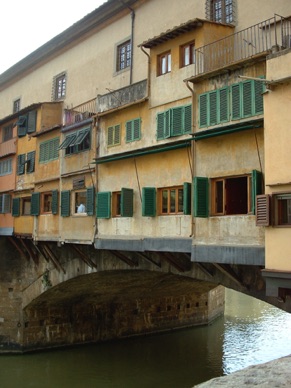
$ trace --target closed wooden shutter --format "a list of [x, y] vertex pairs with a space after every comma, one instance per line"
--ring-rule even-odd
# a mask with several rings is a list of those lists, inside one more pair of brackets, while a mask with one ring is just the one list
[[17, 217], [15, 216], [20, 216], [20, 198], [13, 198], [12, 203], [12, 216]]
[[32, 152], [27, 153], [27, 173], [31, 173], [35, 171], [35, 151], [30, 151]]
[[260, 81], [254, 81], [254, 114], [262, 114], [264, 109], [263, 108], [263, 94], [265, 87], [264, 83]]
[[52, 193], [52, 214], [58, 214], [58, 190], [53, 190]]
[[248, 117], [252, 116], [253, 106], [253, 96], [252, 89], [253, 81], [247, 81], [242, 83], [242, 103], [243, 117]]
[[194, 216], [196, 217], [200, 217], [204, 218], [208, 217], [209, 213], [209, 185], [208, 178], [202, 177], [195, 177], [194, 180]]
[[241, 89], [240, 84], [235, 84], [231, 86], [231, 112], [232, 120], [236, 120], [241, 118]]
[[40, 193], [32, 193], [31, 200], [31, 215], [37, 216], [39, 215], [40, 205]]
[[173, 136], [181, 135], [183, 132], [183, 107], [176, 107], [171, 110], [172, 117], [171, 122], [172, 123], [171, 134]]
[[227, 88], [223, 88], [219, 90], [219, 122], [221, 123], [229, 121], [229, 89]]
[[133, 189], [123, 188], [121, 190], [121, 216], [124, 217], [132, 217], [133, 215]]
[[98, 192], [97, 195], [97, 201], [96, 214], [97, 218], [103, 218], [107, 219], [111, 217], [111, 192]]
[[191, 213], [191, 183], [185, 182], [183, 186], [183, 213], [186, 215], [190, 215]]
[[154, 217], [156, 214], [156, 188], [152, 187], [143, 187], [142, 190], [142, 216]]
[[70, 191], [68, 190], [66, 190], [61, 192], [61, 215], [62, 217], [66, 217], [70, 216]]
[[218, 105], [217, 96], [217, 92], [216, 90], [209, 93], [209, 125], [216, 125], [218, 122]]
[[192, 130], [192, 105], [188, 105], [184, 107], [184, 133], [190, 133]]
[[271, 197], [270, 195], [262, 194], [264, 195], [260, 195], [256, 196], [256, 225], [259, 226], [268, 226], [272, 223], [270, 221], [271, 219], [270, 215], [271, 213], [271, 205], [270, 207], [271, 201]]
[[208, 100], [209, 94], [207, 93], [199, 96], [199, 126], [201, 127], [205, 127], [209, 125], [208, 122]]

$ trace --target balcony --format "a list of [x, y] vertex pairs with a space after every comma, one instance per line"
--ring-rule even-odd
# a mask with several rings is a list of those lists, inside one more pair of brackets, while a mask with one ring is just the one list
[[147, 79], [142, 81], [138, 82], [129, 86], [116, 90], [111, 91], [106, 94], [97, 96], [97, 109], [98, 113], [102, 113], [108, 111], [109, 111], [130, 105], [141, 101], [147, 97]]
[[193, 82], [196, 80], [205, 78], [212, 73], [227, 69], [234, 67], [242, 62], [246, 62], [255, 59], [263, 58], [272, 52], [277, 51], [291, 47], [291, 20], [275, 15], [274, 17], [231, 35], [209, 44], [195, 49], [195, 56], [194, 75], [189, 80]]
[[94, 116], [97, 112], [96, 107], [96, 98], [93, 99], [88, 101], [70, 109], [64, 109], [63, 120], [63, 125], [66, 126], [70, 126], [76, 124], [78, 124], [89, 119]]

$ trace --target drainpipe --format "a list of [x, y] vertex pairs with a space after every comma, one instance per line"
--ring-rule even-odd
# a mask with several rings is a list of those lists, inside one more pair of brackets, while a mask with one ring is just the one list
[[129, 6], [126, 5], [123, 0], [120, 0], [120, 1], [124, 6], [130, 10], [131, 14], [131, 53], [130, 70], [130, 85], [132, 84], [133, 72], [133, 56], [134, 38], [134, 29], [135, 13], [133, 9]]
[[[195, 121], [197, 112], [196, 111], [196, 93], [194, 89], [194, 87], [189, 86], [189, 81], [186, 80], [184, 81], [186, 86], [190, 91], [192, 96], [192, 129], [193, 127], [192, 133], [196, 133], [196, 126]], [[195, 140], [191, 142], [191, 154], [193, 163], [192, 170], [192, 181], [193, 183], [193, 179], [196, 175], [196, 144]], [[193, 217], [191, 233], [191, 237], [196, 236], [196, 223], [194, 215]]]
[[148, 52], [146, 52], [143, 46], [139, 46], [144, 54], [148, 57], [148, 67], [147, 84], [147, 90], [146, 97], [149, 97], [150, 93], [150, 67], [151, 63], [150, 60], [150, 56]]

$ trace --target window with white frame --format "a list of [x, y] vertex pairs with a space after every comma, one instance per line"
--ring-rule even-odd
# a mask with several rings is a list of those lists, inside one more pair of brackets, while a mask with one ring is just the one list
[[116, 61], [116, 70], [117, 72], [125, 69], [131, 66], [131, 40], [128, 40], [117, 46]]

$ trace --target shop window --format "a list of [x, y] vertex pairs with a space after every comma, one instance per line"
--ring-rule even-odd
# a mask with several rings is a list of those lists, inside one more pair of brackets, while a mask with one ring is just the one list
[[131, 66], [131, 40], [128, 40], [117, 46], [117, 50], [116, 57], [117, 58], [116, 63], [116, 70], [117, 72], [125, 69]]
[[184, 67], [195, 63], [195, 47], [194, 42], [191, 42], [181, 46], [180, 51], [180, 60], [181, 66], [179, 67]]
[[171, 52], [169, 51], [158, 56], [158, 75], [162, 75], [171, 72]]

